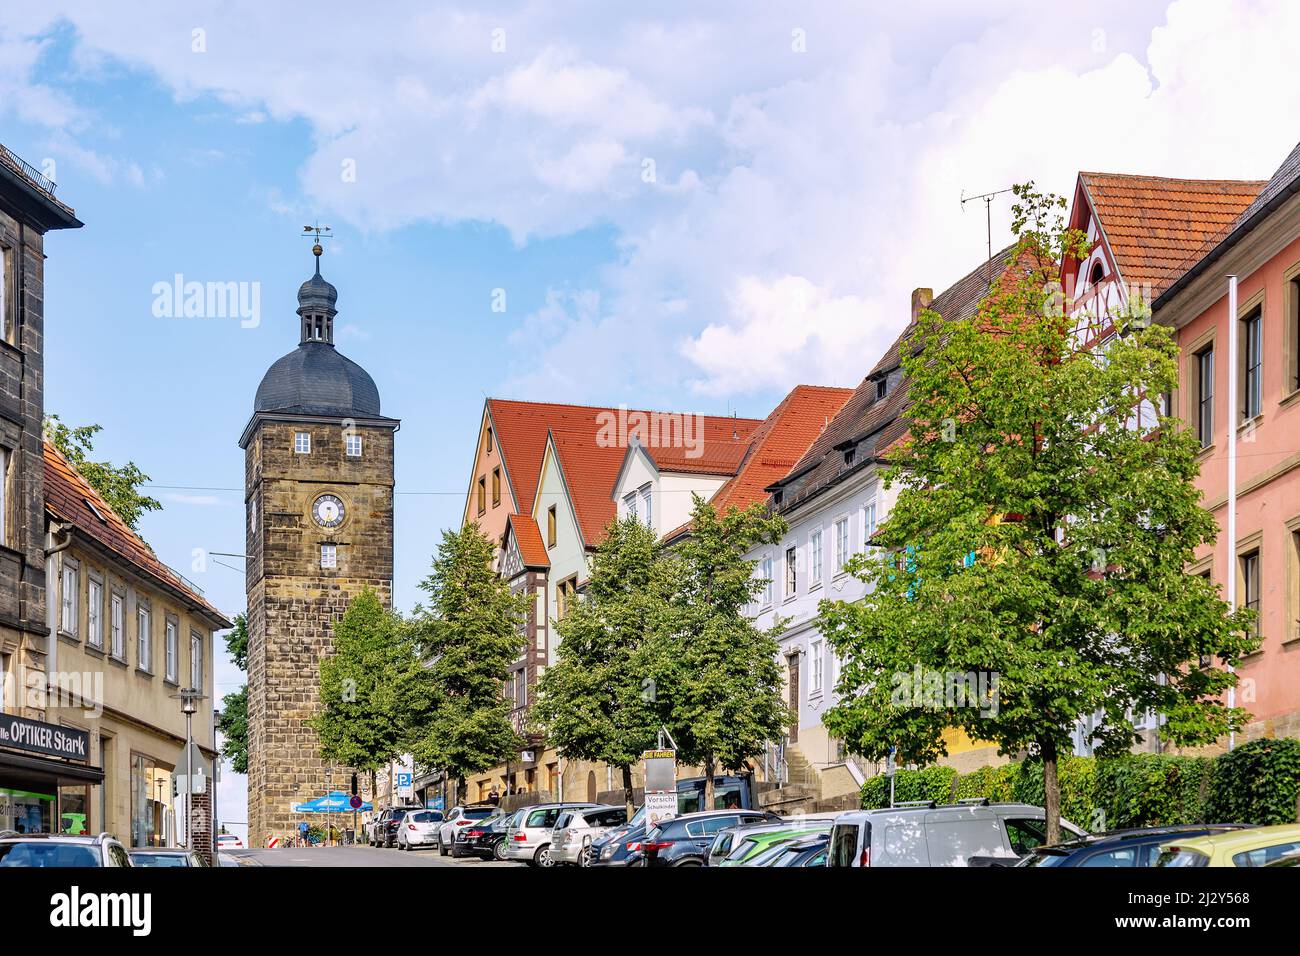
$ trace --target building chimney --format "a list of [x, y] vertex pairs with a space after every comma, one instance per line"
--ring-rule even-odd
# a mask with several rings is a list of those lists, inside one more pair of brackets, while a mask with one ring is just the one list
[[911, 320], [914, 324], [918, 319], [922, 311], [931, 307], [934, 296], [932, 288], [917, 288], [913, 290], [911, 297]]

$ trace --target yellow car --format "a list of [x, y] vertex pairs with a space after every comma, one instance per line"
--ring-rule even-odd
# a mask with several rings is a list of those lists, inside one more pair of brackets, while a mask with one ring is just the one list
[[1162, 844], [1161, 853], [1156, 865], [1162, 867], [1254, 867], [1290, 864], [1300, 856], [1300, 825], [1290, 824], [1249, 828]]

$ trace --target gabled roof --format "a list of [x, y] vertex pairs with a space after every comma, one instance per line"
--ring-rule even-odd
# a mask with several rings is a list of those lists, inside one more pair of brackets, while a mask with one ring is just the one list
[[513, 535], [524, 568], [550, 568], [549, 556], [538, 525], [531, 515], [510, 514], [507, 519], [507, 535]]
[[766, 488], [789, 472], [855, 393], [854, 389], [803, 385], [798, 385], [789, 393], [752, 435], [746, 449], [744, 460], [737, 474], [720, 488], [711, 501], [722, 511], [732, 506], [742, 509], [767, 497]]
[[[586, 545], [593, 546], [603, 539], [606, 526], [615, 517], [616, 507], [611, 496], [629, 442], [636, 437], [662, 468], [708, 474], [734, 474], [749, 434], [760, 424], [758, 420], [720, 416], [702, 416], [631, 409], [517, 401], [489, 398], [486, 407], [518, 511], [531, 514], [534, 506], [548, 434], [554, 435], [556, 448]], [[651, 430], [666, 417], [702, 422], [703, 439], [696, 457], [691, 447], [658, 447]]]
[[44, 449], [46, 511], [54, 518], [71, 523], [77, 532], [131, 566], [136, 571], [203, 615], [218, 629], [230, 628], [234, 625], [181, 576], [159, 560], [138, 535], [132, 531], [64, 456], [52, 444], [45, 442]]
[[[908, 324], [817, 438], [786, 475], [769, 485], [769, 489], [783, 491], [781, 507], [786, 509], [817, 495], [849, 474], [863, 468], [907, 433], [906, 411], [910, 406], [907, 378], [898, 379], [902, 351], [916, 324], [910, 320]], [[1007, 270], [1006, 259], [1011, 250], [1009, 246], [965, 276], [934, 299], [930, 307], [948, 321], [957, 321], [974, 315], [980, 302], [987, 294], [991, 277], [999, 277]], [[877, 380], [893, 373], [893, 383], [883, 399], [877, 399]], [[863, 443], [867, 446], [856, 451], [853, 465], [845, 465], [842, 448]], [[784, 492], [798, 483], [792, 495]]]
[[1150, 288], [1151, 299], [1156, 298], [1227, 234], [1260, 194], [1266, 183], [1258, 181], [1180, 179], [1138, 175], [1080, 172], [1080, 182], [1108, 243], [1124, 285]]
[[1179, 273], [1158, 295], [1153, 307], [1158, 309], [1182, 287], [1207, 268], [1293, 195], [1300, 192], [1300, 144], [1297, 144], [1250, 204], [1241, 214], [1229, 230], [1223, 230], [1200, 248], [1183, 266]]

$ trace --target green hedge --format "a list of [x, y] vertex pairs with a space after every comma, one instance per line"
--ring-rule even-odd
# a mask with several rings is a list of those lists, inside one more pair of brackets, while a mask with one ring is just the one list
[[1216, 758], [1206, 803], [1207, 812], [1215, 821], [1272, 824], [1290, 823], [1300, 821], [1300, 740], [1288, 738], [1254, 740]]
[[[1152, 754], [1134, 754], [1108, 759], [1065, 757], [1058, 765], [1063, 817], [1090, 831], [1131, 827], [1209, 822], [1284, 823], [1300, 821], [1300, 739], [1258, 739], [1215, 758]], [[1045, 801], [1041, 761], [1025, 760], [958, 775], [952, 768], [939, 766], [898, 771], [895, 781], [895, 801], [928, 800], [945, 803], [961, 799], [985, 797], [994, 802], [1022, 802], [1042, 807]], [[883, 775], [867, 780], [862, 789], [862, 807], [869, 809], [889, 806], [889, 779]]]

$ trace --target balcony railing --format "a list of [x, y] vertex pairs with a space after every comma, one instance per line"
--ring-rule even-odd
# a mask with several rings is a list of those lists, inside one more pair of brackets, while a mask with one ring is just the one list
[[0, 144], [0, 160], [14, 169], [33, 182], [33, 184], [53, 198], [56, 191], [57, 184], [2, 144]]

